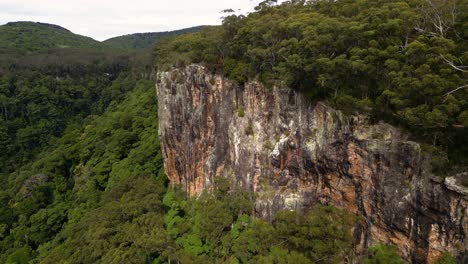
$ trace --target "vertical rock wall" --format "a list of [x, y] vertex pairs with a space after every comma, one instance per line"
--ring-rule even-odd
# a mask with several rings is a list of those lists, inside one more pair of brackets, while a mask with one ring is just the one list
[[256, 213], [267, 220], [279, 209], [304, 210], [318, 203], [335, 205], [362, 216], [364, 220], [354, 228], [356, 253], [360, 254], [370, 245], [378, 243], [396, 244], [406, 259], [414, 263], [431, 263], [446, 250], [466, 261], [467, 247], [466, 234], [468, 229], [467, 212], [467, 188], [457, 186], [455, 178], [448, 178], [445, 183], [430, 174], [426, 159], [422, 155], [418, 144], [407, 140], [399, 130], [387, 124], [369, 125], [363, 117], [345, 117], [341, 113], [321, 103], [312, 105], [292, 90], [275, 88], [269, 90], [254, 81], [241, 87], [217, 75], [213, 75], [200, 66], [192, 65], [185, 68], [159, 73], [157, 86], [159, 109], [160, 132], [166, 173], [172, 183], [182, 185], [190, 195], [196, 195], [203, 190], [210, 190], [215, 177], [231, 177], [233, 183], [258, 194]]

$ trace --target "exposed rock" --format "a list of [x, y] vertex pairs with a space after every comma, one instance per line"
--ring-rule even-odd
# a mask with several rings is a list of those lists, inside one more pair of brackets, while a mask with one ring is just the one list
[[25, 181], [21, 187], [19, 191], [19, 193], [22, 199], [30, 197], [35, 189], [49, 182], [49, 178], [47, 175], [43, 174], [37, 174], [31, 176], [27, 179]]
[[257, 193], [256, 213], [267, 220], [279, 209], [304, 210], [318, 203], [331, 204], [362, 216], [364, 220], [355, 226], [354, 231], [356, 253], [361, 255], [369, 245], [380, 243], [391, 243], [396, 245], [407, 260], [416, 263], [432, 263], [446, 250], [465, 261], [467, 252], [466, 233], [468, 229], [466, 192], [461, 191], [449, 178], [445, 183], [433, 180], [427, 160], [421, 153], [419, 145], [410, 141], [397, 129], [385, 123], [370, 125], [364, 117], [348, 117], [322, 103], [312, 104], [291, 89], [273, 88], [269, 90], [254, 81], [241, 87], [217, 75], [213, 75], [200, 66], [192, 65], [185, 68], [159, 73], [158, 88], [160, 132], [166, 172], [171, 182], [182, 185], [190, 195], [198, 195], [203, 189], [211, 189], [214, 177], [232, 177], [235, 184]]
[[445, 184], [447, 187], [449, 189], [456, 192], [464, 194], [465, 196], [468, 195], [468, 188], [459, 183], [460, 179], [465, 178], [463, 177], [468, 177], [468, 173], [464, 173], [450, 177], [445, 178]]

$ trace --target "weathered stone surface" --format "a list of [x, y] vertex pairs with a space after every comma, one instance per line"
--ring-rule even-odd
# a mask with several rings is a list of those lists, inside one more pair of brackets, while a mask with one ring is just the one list
[[21, 198], [27, 198], [31, 196], [34, 190], [43, 185], [49, 182], [49, 180], [50, 180], [48, 176], [44, 174], [36, 174], [31, 176], [27, 179], [25, 181], [21, 187], [19, 191]]
[[446, 250], [466, 261], [467, 248], [466, 233], [468, 229], [466, 192], [460, 191], [455, 182], [449, 179], [444, 183], [430, 174], [427, 161], [422, 155], [418, 144], [407, 140], [398, 129], [383, 123], [372, 125], [363, 117], [348, 117], [322, 103], [311, 104], [292, 90], [276, 88], [269, 90], [254, 82], [240, 87], [221, 77], [207, 72], [202, 66], [192, 65], [185, 68], [159, 73], [157, 88], [159, 103], [160, 134], [165, 162], [166, 173], [172, 183], [182, 185], [190, 195], [195, 195], [206, 189], [210, 189], [215, 177], [232, 177], [233, 183], [257, 193], [256, 211], [259, 216], [269, 220], [278, 209], [305, 210], [316, 203], [329, 204], [344, 208], [361, 216], [365, 219], [354, 228], [356, 254], [361, 254], [370, 245], [378, 243], [396, 244], [406, 259], [414, 263], [431, 263]]

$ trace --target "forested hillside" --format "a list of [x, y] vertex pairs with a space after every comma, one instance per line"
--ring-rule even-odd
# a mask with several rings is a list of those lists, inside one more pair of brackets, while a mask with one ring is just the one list
[[383, 120], [407, 129], [415, 141], [424, 142], [424, 151], [432, 154], [434, 170], [439, 173], [447, 173], [467, 166], [468, 91], [468, 5], [466, 1], [419, 0], [339, 1], [309, 1], [293, 0], [276, 6], [275, 1], [263, 1], [257, 8], [257, 12], [244, 16], [227, 15], [222, 27], [208, 28], [200, 32], [182, 36], [165, 42], [156, 49], [156, 61], [163, 70], [168, 66], [201, 63], [241, 84], [250, 79], [258, 79], [268, 86], [279, 85], [290, 87], [301, 91], [313, 101], [326, 100], [332, 105], [348, 113], [368, 114], [373, 121]]
[[30, 22], [11, 22], [0, 26], [0, 48], [20, 48], [28, 50], [36, 50], [54, 48], [96, 48], [100, 46], [99, 42], [91, 38], [83, 36], [77, 35], [62, 27], [53, 24]]
[[126, 87], [118, 86], [119, 77], [122, 72], [129, 69], [129, 57], [95, 51], [75, 50], [51, 50], [32, 54], [19, 51], [5, 50], [1, 56], [0, 69], [0, 91], [1, 119], [0, 134], [2, 151], [0, 155], [1, 171], [11, 171], [24, 161], [30, 160], [41, 148], [46, 146], [52, 138], [61, 136], [64, 130], [69, 123], [83, 118], [91, 114], [98, 114], [104, 111], [111, 101], [123, 97]]
[[140, 50], [152, 47], [161, 39], [168, 37], [181, 35], [185, 33], [196, 32], [205, 27], [199, 26], [171, 31], [159, 32], [137, 33], [121, 36], [114, 37], [101, 42], [95, 40], [89, 37], [79, 35], [73, 33], [69, 30], [60, 26], [52, 24], [37, 22], [22, 22], [10, 22], [4, 25], [0, 25], [0, 49], [9, 49], [13, 48], [20, 49], [24, 52], [52, 49], [64, 49], [75, 48], [90, 50], [111, 50], [123, 52], [128, 52], [134, 50]]

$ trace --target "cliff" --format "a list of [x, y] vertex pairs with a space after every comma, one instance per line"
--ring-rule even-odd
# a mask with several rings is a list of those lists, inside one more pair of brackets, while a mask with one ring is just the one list
[[172, 183], [181, 185], [191, 195], [196, 195], [205, 189], [211, 189], [214, 178], [222, 176], [232, 178], [234, 183], [257, 194], [256, 212], [259, 217], [269, 219], [279, 209], [305, 210], [318, 203], [334, 205], [360, 215], [363, 219], [353, 229], [356, 254], [362, 254], [369, 245], [380, 243], [396, 244], [406, 259], [414, 263], [431, 263], [446, 250], [463, 261], [467, 260], [467, 189], [458, 185], [455, 178], [448, 178], [443, 181], [431, 175], [427, 160], [421, 153], [419, 145], [410, 141], [396, 128], [384, 123], [369, 124], [365, 118], [354, 116], [348, 117], [322, 103], [312, 104], [290, 89], [273, 88], [268, 90], [255, 81], [241, 86], [206, 71], [202, 66], [192, 65], [185, 68], [159, 73], [157, 87], [159, 106], [160, 134], [166, 173]]

